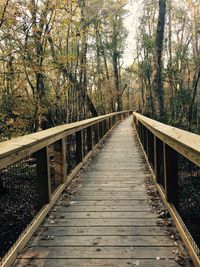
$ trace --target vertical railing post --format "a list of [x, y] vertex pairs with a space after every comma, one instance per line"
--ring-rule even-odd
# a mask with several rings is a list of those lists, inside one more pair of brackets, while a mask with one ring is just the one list
[[114, 126], [115, 122], [115, 115], [113, 115], [112, 120], [112, 126]]
[[98, 144], [99, 140], [99, 123], [97, 122], [98, 123], [94, 124], [93, 128], [94, 126], [94, 136], [95, 144]]
[[104, 123], [105, 122], [101, 121], [101, 138], [103, 138], [104, 134]]
[[55, 165], [55, 180], [57, 185], [61, 184], [65, 181], [66, 175], [66, 150], [65, 139], [63, 138], [54, 143], [54, 147]]
[[164, 160], [163, 147], [163, 143], [160, 139], [156, 137], [156, 161], [157, 159], [156, 167], [157, 183], [158, 183], [163, 186], [164, 190], [165, 189], [164, 176]]
[[76, 132], [75, 136], [76, 134], [76, 161], [77, 165], [79, 163], [83, 160], [83, 134], [81, 129], [80, 131]]
[[145, 129], [142, 123], [141, 125], [141, 141], [143, 146], [143, 150], [145, 147]]
[[87, 127], [87, 143], [88, 151], [91, 151], [93, 148], [93, 141], [92, 130], [92, 126], [88, 126], [90, 127]]
[[110, 117], [108, 118], [109, 122], [109, 131], [112, 127], [112, 117]]
[[149, 143], [148, 134], [149, 130], [145, 127], [145, 140], [146, 150], [146, 154], [149, 162]]
[[45, 204], [47, 204], [50, 202], [51, 196], [51, 190], [50, 175], [49, 156], [49, 150], [48, 146], [45, 147], [39, 150], [35, 153], [36, 158], [37, 172], [37, 183], [39, 199], [38, 201], [39, 203], [40, 208], [41, 207]]
[[154, 171], [156, 182], [158, 182], [157, 175], [157, 167], [158, 169], [157, 164], [158, 160], [157, 159], [157, 148], [156, 137], [154, 134]]
[[107, 118], [107, 131], [111, 130], [110, 129], [110, 118]]
[[100, 121], [98, 122], [99, 132], [99, 141], [102, 137], [102, 122]]
[[104, 123], [105, 121], [105, 135], [107, 133], [109, 129], [107, 128], [109, 128], [108, 125], [108, 119], [105, 119]]
[[165, 188], [166, 200], [175, 204], [177, 203], [178, 197], [178, 170], [177, 153], [176, 151], [166, 144], [164, 142], [163, 146], [164, 160], [164, 172]]
[[147, 134], [148, 142], [147, 140], [148, 148], [147, 152], [148, 154], [148, 158], [150, 163], [154, 170], [154, 143], [153, 134], [149, 131], [151, 130], [148, 130]]

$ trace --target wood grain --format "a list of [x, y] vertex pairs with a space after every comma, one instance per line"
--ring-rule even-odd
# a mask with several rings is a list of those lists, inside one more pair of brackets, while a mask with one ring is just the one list
[[[145, 178], [148, 174], [145, 166], [141, 163], [141, 159], [136, 147], [136, 142], [132, 134], [131, 118], [118, 125], [107, 143], [97, 157], [83, 173], [76, 186], [76, 193], [69, 199], [61, 198], [56, 204], [38, 231], [18, 258], [15, 267], [29, 266], [58, 266], [62, 267], [69, 266], [94, 266], [118, 267], [139, 265], [145, 267], [161, 266], [178, 267], [174, 259], [176, 256], [173, 252], [176, 248], [173, 241], [169, 237], [165, 229], [159, 226], [157, 216], [152, 212], [148, 202], [148, 197], [145, 190]], [[111, 153], [114, 146], [114, 154]]]

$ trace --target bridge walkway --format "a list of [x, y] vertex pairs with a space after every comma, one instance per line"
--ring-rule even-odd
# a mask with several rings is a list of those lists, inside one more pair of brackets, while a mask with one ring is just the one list
[[19, 256], [14, 266], [17, 267], [28, 266], [69, 267], [79, 266], [96, 267], [94, 266], [119, 267], [127, 266], [160, 267], [166, 266], [170, 267], [181, 266], [175, 261], [176, 255], [176, 246], [165, 230], [158, 223], [158, 217], [151, 209], [145, 187], [145, 179], [149, 173], [141, 156], [141, 152], [132, 128], [132, 117], [121, 122], [113, 131], [111, 135], [97, 156], [81, 175], [75, 188], [76, 192], [69, 198], [63, 194], [36, 233]]

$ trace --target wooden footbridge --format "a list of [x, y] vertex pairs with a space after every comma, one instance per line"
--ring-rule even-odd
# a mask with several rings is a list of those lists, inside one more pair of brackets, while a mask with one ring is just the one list
[[[126, 111], [111, 114], [67, 125], [57, 127], [1, 143], [0, 149], [1, 187], [5, 189], [1, 191], [0, 220], [8, 223], [0, 228], [0, 244], [3, 240], [6, 253], [2, 254], [1, 265], [18, 267], [33, 266], [64, 267], [85, 266], [89, 267], [101, 266], [110, 267], [137, 266], [150, 267], [159, 266], [178, 267], [180, 263], [184, 266], [200, 266], [199, 250], [200, 240], [199, 236], [200, 202], [199, 198], [200, 186], [200, 136], [174, 128], [155, 121], [136, 113]], [[176, 238], [173, 223], [174, 223], [186, 247], [186, 250]], [[106, 142], [92, 160], [93, 155], [106, 136]], [[163, 207], [154, 187], [154, 183], [166, 207], [167, 212]], [[7, 244], [9, 233], [13, 244], [9, 250]], [[187, 250], [193, 262], [187, 260]], [[7, 197], [12, 193], [12, 198]], [[23, 213], [25, 217], [19, 217]]]

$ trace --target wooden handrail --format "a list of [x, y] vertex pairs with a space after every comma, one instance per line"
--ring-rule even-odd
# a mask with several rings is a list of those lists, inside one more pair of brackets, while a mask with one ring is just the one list
[[[195, 265], [199, 267], [200, 265], [200, 248], [197, 247], [193, 237], [189, 231], [182, 216], [180, 201], [182, 201], [179, 197], [180, 191], [181, 189], [179, 184], [182, 179], [180, 175], [184, 173], [187, 175], [191, 183], [192, 181], [192, 177], [190, 173], [190, 168], [194, 168], [196, 174], [195, 178], [200, 178], [198, 177], [200, 162], [200, 136], [196, 134], [185, 131], [159, 122], [144, 116], [134, 111], [133, 116], [133, 120], [138, 138], [143, 149], [144, 154], [150, 169], [159, 193], [162, 198], [165, 205], [174, 221], [178, 231], [184, 242]], [[189, 193], [189, 198], [183, 200], [190, 202], [192, 197]], [[197, 191], [194, 196], [199, 195]], [[187, 163], [190, 167], [187, 169]], [[194, 189], [198, 190], [198, 187]]]
[[[0, 265], [3, 267], [11, 266], [16, 258], [47, 214], [69, 182], [76, 174], [87, 160], [92, 154], [95, 148], [103, 139], [106, 135], [114, 126], [120, 120], [132, 114], [132, 111], [128, 110], [109, 114], [77, 122], [59, 126], [39, 132], [16, 138], [0, 143], [0, 170], [7, 168], [8, 169], [14, 162], [16, 165], [19, 160], [22, 164], [26, 157], [35, 159], [35, 164], [37, 171], [35, 179], [37, 186], [38, 199], [37, 199], [39, 210], [37, 214], [32, 221], [18, 238], [14, 245], [6, 255], [0, 261]], [[69, 147], [68, 138], [71, 134], [75, 143], [75, 165], [72, 169], [68, 164], [68, 158], [71, 152]], [[56, 188], [51, 188], [51, 170], [50, 166], [51, 148], [53, 145], [54, 165], [56, 176], [53, 178], [56, 183]]]
[[153, 134], [171, 147], [179, 153], [181, 154], [190, 160], [197, 165], [200, 166], [200, 135], [199, 135], [176, 128], [154, 120], [144, 116], [135, 112], [134, 111], [133, 116], [150, 130]]
[[[122, 112], [117, 112], [97, 117], [85, 120], [64, 125], [58, 126], [45, 130], [20, 137], [14, 138], [8, 141], [0, 142], [0, 169], [1, 169], [27, 156], [52, 143], [53, 143], [67, 135], [69, 135], [86, 128], [111, 117], [126, 114], [131, 114], [132, 111], [120, 111]], [[13, 155], [13, 157], [10, 156]]]

